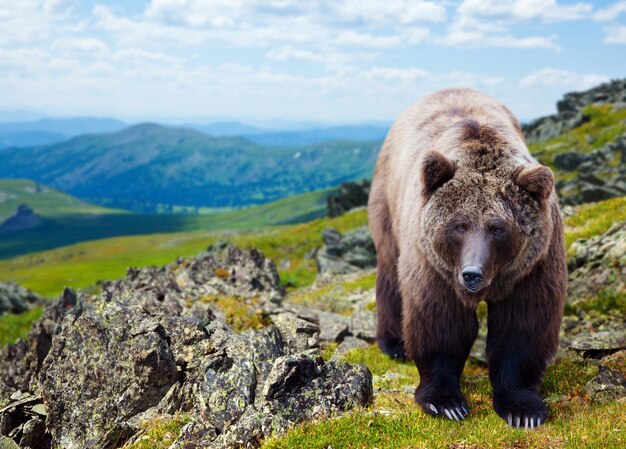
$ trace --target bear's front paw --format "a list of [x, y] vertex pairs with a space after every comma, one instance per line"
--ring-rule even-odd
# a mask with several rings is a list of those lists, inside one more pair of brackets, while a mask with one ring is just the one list
[[502, 394], [494, 394], [493, 402], [495, 411], [506, 421], [509, 426], [517, 428], [532, 429], [544, 423], [548, 415], [548, 411], [544, 403], [536, 392], [528, 390], [523, 390], [515, 392], [509, 392]]
[[434, 416], [446, 417], [451, 420], [461, 421], [469, 414], [467, 402], [460, 392], [450, 392], [426, 386], [420, 385], [415, 392], [415, 402], [420, 405], [423, 411], [428, 414]]

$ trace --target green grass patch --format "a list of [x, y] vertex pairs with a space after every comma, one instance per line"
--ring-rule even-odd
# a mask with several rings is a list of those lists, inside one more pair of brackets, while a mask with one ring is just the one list
[[34, 322], [40, 319], [43, 314], [43, 308], [37, 307], [20, 314], [6, 314], [0, 315], [0, 346], [13, 343], [19, 339], [25, 339], [28, 335]]
[[141, 429], [141, 435], [134, 441], [123, 446], [123, 449], [167, 449], [178, 437], [182, 428], [191, 421], [191, 417], [187, 414], [181, 414], [170, 417], [158, 417], [152, 420], [144, 422]]
[[259, 329], [267, 326], [271, 323], [268, 317], [263, 314], [261, 310], [257, 308], [258, 304], [258, 298], [252, 298], [234, 297], [222, 295], [212, 295], [201, 298], [201, 302], [211, 303], [215, 304], [225, 315], [227, 323], [233, 326], [236, 331], [241, 331], [253, 329]]
[[278, 437], [266, 441], [261, 448], [270, 449], [304, 447], [312, 449], [325, 449], [330, 446], [334, 449], [383, 448], [475, 449], [480, 448], [602, 448], [623, 447], [626, 442], [624, 435], [624, 412], [622, 404], [591, 405], [578, 403], [558, 414], [536, 431], [528, 431], [512, 429], [492, 411], [477, 411], [472, 409], [468, 418], [459, 423], [427, 416], [414, 406], [412, 410], [387, 411], [383, 413], [370, 410], [359, 410], [336, 419], [303, 424], [295, 427], [284, 437]]
[[588, 117], [588, 121], [580, 126], [559, 136], [540, 143], [531, 144], [528, 149], [537, 155], [538, 160], [546, 165], [553, 167], [553, 159], [556, 154], [566, 151], [573, 151], [585, 153], [589, 153], [611, 142], [615, 141], [617, 137], [626, 132], [626, 108], [615, 112], [612, 105], [590, 105], [583, 109], [583, 114]]
[[45, 216], [42, 225], [34, 229], [0, 236], [0, 258], [8, 258], [38, 251], [42, 251], [89, 241], [114, 237], [140, 235], [145, 238], [152, 234], [177, 233], [199, 231], [256, 229], [264, 227], [305, 222], [326, 215], [326, 198], [333, 189], [326, 189], [286, 198], [267, 204], [207, 215], [163, 215], [133, 214], [116, 211], [109, 213], [99, 213], [97, 208], [91, 213], [79, 208], [69, 210], [61, 208], [58, 216]]
[[194, 256], [219, 240], [225, 240], [244, 248], [258, 248], [267, 256], [278, 261], [288, 258], [290, 262], [289, 267], [279, 270], [283, 284], [287, 279], [295, 289], [312, 283], [317, 273], [315, 262], [304, 257], [308, 252], [322, 245], [321, 232], [326, 226], [332, 226], [343, 232], [367, 223], [366, 211], [358, 210], [333, 219], [320, 218], [304, 224], [274, 227], [255, 231], [223, 232], [191, 232], [122, 237], [90, 241], [0, 261], [0, 280], [15, 282], [44, 296], [53, 297], [59, 294], [66, 285], [75, 288], [87, 288], [102, 280], [111, 280], [123, 277], [128, 267], [167, 264], [179, 257]]
[[[521, 448], [530, 447], [582, 448], [624, 447], [624, 409], [621, 403], [598, 404], [589, 402], [584, 394], [584, 386], [599, 370], [593, 363], [575, 357], [571, 359], [561, 359], [549, 368], [542, 391], [543, 396], [566, 398], [561, 401], [549, 402], [550, 420], [536, 431], [512, 430], [492, 409], [492, 393], [486, 369], [470, 362], [466, 365], [461, 385], [470, 405], [470, 416], [460, 423], [426, 416], [414, 403], [412, 394], [405, 392], [385, 392], [376, 394], [373, 402], [369, 407], [361, 408], [340, 417], [301, 424], [293, 428], [284, 436], [269, 439], [262, 445], [264, 449], [300, 447], [315, 448], [414, 448]], [[386, 357], [374, 345], [367, 348], [353, 350], [346, 354], [345, 360], [352, 363], [365, 363], [375, 376], [383, 376], [378, 387], [393, 388], [408, 384], [417, 385], [418, 379], [417, 371], [413, 365]], [[385, 384], [385, 376], [388, 372], [401, 374]]]
[[56, 218], [70, 215], [74, 216], [81, 215], [104, 214], [125, 214], [125, 211], [105, 208], [88, 203], [49, 187], [24, 179], [0, 179], [0, 221], [13, 214], [19, 205], [26, 204], [34, 210], [37, 215], [48, 218]]
[[585, 204], [578, 207], [575, 214], [565, 218], [565, 225], [566, 231], [565, 236], [566, 248], [569, 256], [573, 255], [572, 243], [579, 239], [585, 239], [602, 234], [608, 230], [614, 223], [621, 221], [626, 220], [626, 196], [606, 200], [601, 202]]
[[344, 281], [333, 282], [316, 288], [302, 289], [292, 294], [288, 297], [288, 301], [325, 311], [342, 314], [351, 314], [354, 310], [354, 304], [349, 299], [349, 295], [353, 293], [374, 288], [376, 273], [368, 273], [368, 274]]

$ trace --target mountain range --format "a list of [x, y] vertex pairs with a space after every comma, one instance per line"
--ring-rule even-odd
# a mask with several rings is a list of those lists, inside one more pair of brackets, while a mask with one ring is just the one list
[[369, 142], [336, 141], [312, 144], [299, 149], [276, 146], [261, 146], [243, 137], [213, 137], [191, 129], [170, 127], [154, 124], [139, 124], [111, 133], [82, 135], [59, 143], [22, 148], [5, 148], [0, 150], [0, 178], [26, 178], [55, 188], [87, 201], [109, 207], [123, 208], [137, 212], [153, 212], [163, 205], [178, 205], [202, 207], [234, 207], [263, 203], [295, 194], [337, 185], [343, 181], [371, 176], [381, 140]]
[[[384, 124], [364, 124], [333, 126], [317, 126], [313, 124], [283, 124], [272, 129], [255, 126], [235, 121], [220, 121], [206, 124], [192, 123], [176, 126], [195, 130], [211, 136], [220, 137], [243, 137], [259, 145], [289, 147], [309, 145], [331, 140], [352, 140], [357, 141], [378, 140], [384, 138], [389, 126]], [[58, 143], [83, 134], [115, 133], [131, 125], [115, 119], [105, 118], [78, 117], [74, 118], [43, 118], [32, 121], [0, 122], [0, 148], [37, 146]]]

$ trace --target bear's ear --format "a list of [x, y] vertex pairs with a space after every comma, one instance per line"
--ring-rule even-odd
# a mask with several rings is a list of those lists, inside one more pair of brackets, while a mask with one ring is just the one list
[[539, 201], [542, 201], [548, 198], [554, 187], [554, 177], [552, 171], [546, 166], [540, 165], [522, 169], [518, 174], [516, 178], [516, 184], [523, 189], [530, 193], [533, 197]]
[[453, 177], [455, 172], [455, 166], [453, 162], [449, 160], [443, 155], [435, 151], [430, 151], [425, 156], [422, 163], [422, 180], [424, 188], [424, 194], [428, 196], [432, 194], [436, 190]]

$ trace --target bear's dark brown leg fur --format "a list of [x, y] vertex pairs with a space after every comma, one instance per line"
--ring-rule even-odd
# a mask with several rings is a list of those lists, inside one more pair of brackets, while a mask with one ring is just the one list
[[377, 268], [376, 291], [376, 299], [378, 316], [377, 331], [377, 342], [380, 349], [383, 353], [395, 358], [405, 356], [404, 347], [402, 337], [402, 301], [397, 280], [397, 275], [395, 265], [385, 267], [383, 263], [379, 261]]
[[377, 343], [382, 352], [392, 357], [405, 357], [405, 352], [402, 337], [402, 300], [399, 288], [397, 272], [398, 251], [395, 237], [393, 233], [389, 208], [387, 201], [383, 194], [384, 190], [379, 187], [380, 179], [376, 178], [373, 183], [368, 209], [370, 218], [370, 225], [376, 248], [377, 260], [376, 298], [378, 319], [377, 328]]
[[557, 229], [548, 256], [538, 263], [529, 275], [519, 282], [513, 293], [501, 301], [488, 304], [488, 330], [487, 347], [490, 375], [494, 393], [493, 403], [495, 411], [512, 426], [528, 426], [533, 427], [545, 421], [547, 417], [547, 409], [538, 394], [548, 363], [556, 353], [563, 308], [567, 287], [565, 259], [561, 232]]
[[449, 285], [431, 268], [423, 268], [412, 279], [421, 278], [419, 284], [408, 286], [403, 289], [404, 297], [404, 335], [407, 354], [416, 364], [420, 377], [420, 383], [415, 393], [415, 399], [425, 412], [432, 415], [445, 416], [451, 419], [461, 419], [468, 414], [468, 405], [460, 390], [460, 376], [472, 345], [477, 335], [478, 323], [475, 310], [463, 306]]

